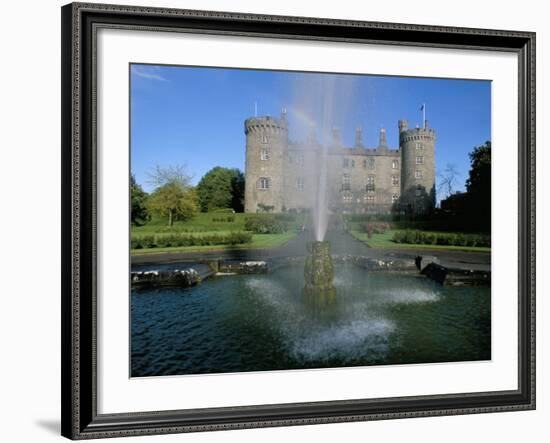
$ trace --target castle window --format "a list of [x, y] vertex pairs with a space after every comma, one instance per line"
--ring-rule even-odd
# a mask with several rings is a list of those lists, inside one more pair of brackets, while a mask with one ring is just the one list
[[353, 160], [351, 160], [351, 167], [354, 168], [355, 166], [355, 161]]
[[392, 169], [398, 169], [399, 165], [399, 161], [397, 160], [392, 160]]
[[418, 142], [416, 144], [415, 142], [416, 149], [419, 150], [423, 150], [423, 144]]
[[350, 166], [350, 162], [348, 158], [343, 158], [343, 168], [349, 168]]
[[393, 175], [392, 178], [392, 185], [395, 186], [399, 186], [399, 176], [397, 175]]
[[375, 202], [375, 196], [371, 195], [368, 195], [366, 201], [367, 199], [367, 203], [371, 203], [371, 204]]
[[418, 185], [415, 192], [416, 196], [416, 197], [420, 197], [422, 194], [422, 189], [421, 185]]
[[296, 155], [296, 163], [299, 165], [303, 165], [304, 161], [304, 156], [302, 152], [298, 152]]
[[416, 156], [416, 164], [422, 164], [424, 163], [424, 159], [423, 156]]
[[261, 136], [261, 143], [267, 144], [268, 143], [268, 139], [267, 135], [263, 134]]
[[415, 178], [418, 179], [422, 179], [423, 177], [423, 171], [419, 170], [416, 170], [415, 173]]
[[353, 202], [353, 197], [350, 195], [344, 195], [343, 197], [343, 201], [344, 203], [348, 203], [348, 204]]
[[296, 186], [296, 189], [302, 191], [304, 188], [304, 178], [302, 177], [297, 177], [295, 182]]
[[369, 169], [374, 169], [375, 167], [375, 160], [374, 158], [370, 158], [369, 161], [368, 166], [369, 164]]
[[366, 169], [367, 167], [367, 160], [365, 160], [367, 159], [363, 160], [363, 168]]
[[270, 185], [270, 179], [266, 177], [260, 177], [258, 181], [258, 188], [262, 190], [266, 190], [269, 189]]
[[344, 174], [342, 177], [342, 190], [347, 191], [349, 191], [351, 187], [351, 178], [349, 174]]
[[366, 192], [375, 192], [375, 176], [373, 175], [369, 175], [367, 178], [366, 188]]
[[392, 197], [392, 203], [396, 203], [398, 201], [399, 197], [397, 194], [393, 194]]
[[260, 155], [261, 160], [269, 160], [269, 151], [266, 149], [262, 149]]

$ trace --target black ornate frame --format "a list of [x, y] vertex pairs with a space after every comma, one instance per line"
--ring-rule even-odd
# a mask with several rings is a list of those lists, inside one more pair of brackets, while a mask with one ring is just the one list
[[[535, 33], [524, 32], [428, 26], [297, 17], [273, 16], [96, 4], [74, 3], [62, 7], [62, 332], [62, 435], [72, 439], [79, 439], [323, 423], [535, 409]], [[503, 51], [517, 54], [519, 65], [519, 144], [518, 148], [519, 168], [519, 285], [518, 289], [519, 321], [518, 337], [519, 347], [518, 389], [512, 391], [482, 392], [442, 395], [252, 406], [159, 411], [141, 413], [97, 414], [96, 359], [96, 137], [96, 87], [95, 54], [96, 31], [99, 27], [156, 31], [187, 32], [281, 38]]]

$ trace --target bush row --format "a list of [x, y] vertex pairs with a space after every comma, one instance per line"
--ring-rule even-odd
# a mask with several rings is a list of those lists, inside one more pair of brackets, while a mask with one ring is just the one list
[[212, 222], [232, 223], [235, 222], [235, 216], [233, 215], [229, 215], [231, 216], [221, 217], [214, 217], [212, 218]]
[[131, 249], [156, 248], [172, 247], [195, 246], [222, 245], [233, 245], [249, 243], [252, 241], [252, 234], [247, 232], [240, 232], [236, 231], [231, 233], [219, 234], [197, 235], [178, 234], [160, 235], [147, 235], [136, 237], [131, 239]]
[[398, 243], [417, 244], [440, 245], [470, 247], [490, 247], [491, 243], [490, 236], [486, 235], [476, 234], [450, 233], [433, 233], [414, 230], [407, 230], [403, 231], [397, 231], [393, 237], [393, 241]]

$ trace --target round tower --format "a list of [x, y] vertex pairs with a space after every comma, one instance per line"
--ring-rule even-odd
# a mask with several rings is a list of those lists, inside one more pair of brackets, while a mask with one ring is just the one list
[[284, 205], [284, 162], [288, 144], [288, 131], [285, 112], [280, 119], [268, 116], [250, 118], [245, 121], [244, 129], [246, 136], [245, 185], [245, 212], [262, 212], [268, 209], [274, 212], [281, 212]]
[[428, 128], [427, 121], [425, 123], [425, 127], [421, 128], [408, 129], [408, 124], [406, 120], [400, 120], [398, 124], [401, 156], [401, 197], [400, 201], [408, 210], [412, 210], [415, 213], [425, 213], [432, 209], [435, 205], [435, 145], [436, 135], [433, 129]]

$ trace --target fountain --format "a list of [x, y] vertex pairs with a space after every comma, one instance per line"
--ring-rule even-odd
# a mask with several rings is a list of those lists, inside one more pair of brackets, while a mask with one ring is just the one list
[[333, 285], [334, 269], [332, 258], [330, 254], [330, 243], [326, 241], [312, 241], [307, 243], [307, 249], [308, 253], [305, 264], [304, 271], [305, 282], [304, 293], [308, 296], [320, 297], [330, 303], [334, 302], [336, 293]]

